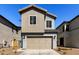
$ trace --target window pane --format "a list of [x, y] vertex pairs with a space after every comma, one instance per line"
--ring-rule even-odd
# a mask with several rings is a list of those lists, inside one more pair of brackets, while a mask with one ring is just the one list
[[64, 33], [64, 27], [63, 25], [62, 30]]
[[36, 24], [36, 16], [30, 16], [30, 24]]
[[51, 28], [52, 26], [52, 21], [48, 21], [47, 20], [46, 25], [47, 28]]
[[69, 25], [67, 25], [66, 30], [67, 31], [69, 31]]

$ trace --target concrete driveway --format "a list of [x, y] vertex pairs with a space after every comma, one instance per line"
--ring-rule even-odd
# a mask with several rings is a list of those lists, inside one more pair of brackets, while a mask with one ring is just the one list
[[35, 50], [25, 49], [27, 50], [22, 50], [23, 52], [19, 55], [60, 55], [60, 54], [53, 50], [46, 49], [42, 50]]

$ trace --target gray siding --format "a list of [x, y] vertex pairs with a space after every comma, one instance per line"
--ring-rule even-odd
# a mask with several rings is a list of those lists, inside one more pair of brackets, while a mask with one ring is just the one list
[[69, 25], [70, 30], [74, 29], [78, 27], [79, 27], [79, 17], [76, 18], [76, 19], [71, 22], [70, 23], [70, 27]]
[[[69, 21], [69, 31], [68, 32], [66, 31], [64, 32], [60, 30], [62, 30], [62, 26], [65, 24], [63, 24], [56, 30], [59, 30], [58, 37], [58, 45], [60, 45], [60, 38], [63, 37], [64, 39], [64, 46], [67, 47], [74, 47], [79, 48], [79, 17], [74, 18], [73, 20]], [[66, 24], [67, 24], [67, 23], [66, 22]]]
[[71, 31], [70, 36], [71, 42], [72, 40], [71, 45], [73, 47], [78, 47], [79, 49], [79, 29]]
[[[12, 44], [12, 40], [15, 39], [20, 40], [21, 35], [21, 31], [17, 29], [19, 28], [13, 24], [7, 20], [7, 19], [2, 16], [0, 16], [0, 44], [4, 43], [3, 42], [3, 40], [7, 41], [9, 46], [13, 45]], [[18, 32], [17, 33], [17, 31], [18, 31]]]

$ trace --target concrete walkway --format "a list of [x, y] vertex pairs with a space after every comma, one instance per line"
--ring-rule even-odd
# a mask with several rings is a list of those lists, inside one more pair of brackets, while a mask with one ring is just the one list
[[23, 52], [19, 55], [60, 55], [60, 54], [53, 50], [45, 49], [47, 50], [32, 50], [28, 49], [26, 50], [22, 50]]

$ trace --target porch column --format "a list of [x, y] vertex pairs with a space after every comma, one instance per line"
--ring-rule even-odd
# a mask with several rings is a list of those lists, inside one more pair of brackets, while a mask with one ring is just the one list
[[26, 39], [27, 41], [27, 36], [24, 35], [22, 39], [23, 43], [22, 41], [23, 47], [21, 48], [26, 49], [27, 48], [27, 44], [26, 41], [27, 43]]
[[57, 48], [57, 34], [54, 34], [53, 37], [53, 47], [54, 49]]

